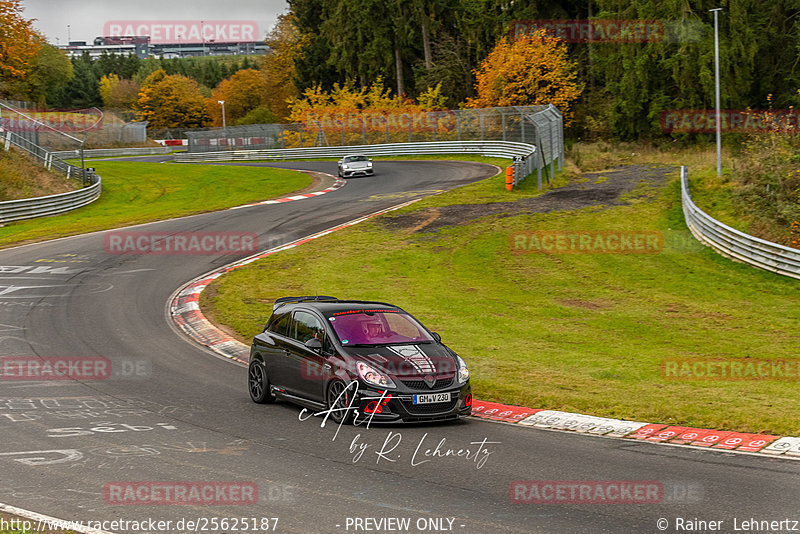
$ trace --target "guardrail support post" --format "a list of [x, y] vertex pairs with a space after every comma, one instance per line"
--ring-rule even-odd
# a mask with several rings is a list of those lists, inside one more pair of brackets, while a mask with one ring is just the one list
[[551, 167], [550, 177], [555, 175], [555, 161], [556, 157], [555, 151], [556, 153], [553, 135], [553, 126], [551, 122], [549, 129], [550, 137]]

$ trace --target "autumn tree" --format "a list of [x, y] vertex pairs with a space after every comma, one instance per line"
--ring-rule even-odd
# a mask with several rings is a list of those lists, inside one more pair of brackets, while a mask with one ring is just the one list
[[279, 16], [276, 24], [266, 39], [266, 43], [272, 51], [261, 60], [261, 69], [264, 74], [267, 85], [267, 102], [270, 109], [278, 118], [285, 119], [289, 114], [288, 99], [299, 97], [299, 93], [294, 83], [297, 73], [295, 63], [301, 53], [307, 39], [301, 34], [296, 25], [294, 16], [291, 12]]
[[26, 20], [22, 15], [22, 9], [20, 0], [0, 0], [0, 79], [4, 84], [25, 79], [33, 66], [36, 57], [42, 44], [43, 38], [32, 28], [32, 20]]
[[222, 126], [222, 108], [218, 101], [224, 100], [227, 124], [236, 124], [238, 120], [244, 117], [252, 111], [261, 106], [267, 106], [268, 98], [268, 85], [263, 74], [259, 71], [254, 69], [238, 70], [231, 78], [221, 82], [212, 92], [211, 98], [207, 99], [207, 109], [214, 126]]
[[134, 81], [127, 79], [121, 79], [115, 74], [109, 74], [101, 78], [99, 86], [99, 90], [105, 109], [120, 110], [132, 109], [136, 104], [138, 99], [139, 87]]
[[137, 103], [140, 119], [148, 121], [151, 128], [194, 128], [207, 126], [210, 121], [206, 107], [206, 101], [197, 82], [190, 78], [179, 75], [167, 75], [164, 70], [159, 69], [149, 75], [143, 82]]
[[115, 87], [117, 87], [120, 81], [119, 76], [113, 73], [111, 74], [105, 75], [100, 79], [99, 88], [100, 95], [103, 101], [104, 107], [110, 108], [110, 100], [111, 94]]
[[47, 106], [49, 96], [64, 89], [73, 77], [73, 67], [65, 52], [45, 43], [38, 35], [33, 38], [38, 42], [39, 46], [24, 79], [19, 79], [4, 82], [4, 92], [14, 98], [33, 102], [43, 108]]
[[557, 39], [547, 36], [543, 33], [529, 37], [523, 37], [511, 42], [505, 37], [501, 39], [476, 71], [476, 97], [467, 100], [467, 107], [477, 108], [553, 104], [564, 114], [566, 124], [571, 123], [572, 113], [570, 107], [579, 97], [583, 89], [583, 84], [577, 81], [575, 65], [568, 59], [566, 45]]

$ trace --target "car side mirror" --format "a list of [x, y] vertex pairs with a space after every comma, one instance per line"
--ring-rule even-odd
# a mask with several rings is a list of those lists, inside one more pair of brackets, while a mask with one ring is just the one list
[[321, 352], [322, 348], [322, 343], [319, 339], [315, 338], [312, 338], [305, 342], [305, 347], [316, 352]]
[[433, 338], [437, 343], [441, 343], [441, 336], [437, 332], [433, 332], [431, 333]]

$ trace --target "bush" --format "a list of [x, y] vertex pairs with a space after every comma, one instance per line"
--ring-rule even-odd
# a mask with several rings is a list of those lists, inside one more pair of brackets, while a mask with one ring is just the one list
[[768, 133], [753, 134], [745, 137], [740, 156], [735, 161], [737, 171], [734, 176], [734, 201], [736, 209], [750, 217], [750, 232], [759, 237], [787, 245], [800, 246], [800, 172], [800, 137], [797, 132], [788, 132], [784, 130], [776, 130]]

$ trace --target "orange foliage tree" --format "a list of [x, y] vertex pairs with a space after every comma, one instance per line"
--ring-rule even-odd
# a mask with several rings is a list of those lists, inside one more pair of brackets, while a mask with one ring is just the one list
[[206, 101], [201, 92], [198, 83], [192, 79], [181, 75], [167, 75], [163, 69], [159, 69], [148, 76], [142, 84], [137, 105], [141, 119], [149, 121], [148, 126], [152, 128], [194, 128], [207, 126], [210, 121], [206, 107]]
[[207, 107], [208, 113], [212, 120], [213, 126], [222, 126], [222, 108], [218, 101], [223, 100], [225, 104], [226, 123], [231, 126], [249, 113], [262, 106], [266, 106], [268, 101], [268, 86], [264, 76], [260, 71], [253, 69], [244, 69], [238, 71], [228, 79], [222, 81], [212, 92], [212, 96], [207, 101]]
[[20, 0], [0, 0], [0, 80], [7, 82], [23, 80], [31, 69], [41, 46], [42, 37], [32, 28], [32, 20], [27, 20], [22, 17], [22, 9]]
[[[290, 100], [289, 122], [302, 124], [304, 130], [312, 134], [324, 132], [330, 143], [340, 144], [344, 136], [344, 144], [360, 144], [364, 142], [400, 142], [408, 140], [410, 130], [414, 131], [415, 138], [423, 138], [436, 130], [441, 137], [453, 132], [456, 124], [454, 115], [445, 113], [444, 117], [427, 113], [442, 106], [440, 87], [427, 89], [419, 104], [406, 97], [392, 94], [390, 89], [385, 87], [381, 77], [374, 83], [368, 87], [357, 88], [351, 83], [334, 85], [332, 91], [323, 91], [320, 86], [307, 89], [300, 98]], [[293, 138], [286, 140], [288, 146], [292, 146]]]
[[269, 107], [275, 115], [281, 119], [285, 119], [289, 114], [289, 100], [298, 97], [299, 93], [294, 82], [296, 74], [295, 61], [300, 55], [309, 37], [302, 35], [296, 26], [293, 12], [280, 15], [275, 26], [265, 40], [271, 51], [262, 59], [261, 68], [267, 83], [267, 97]]
[[565, 124], [570, 124], [572, 117], [571, 106], [579, 97], [583, 89], [583, 84], [577, 81], [576, 65], [568, 59], [566, 44], [542, 31], [537, 35], [520, 38], [512, 42], [505, 37], [501, 39], [476, 71], [476, 97], [468, 99], [465, 106], [475, 108], [554, 104], [565, 117]]

